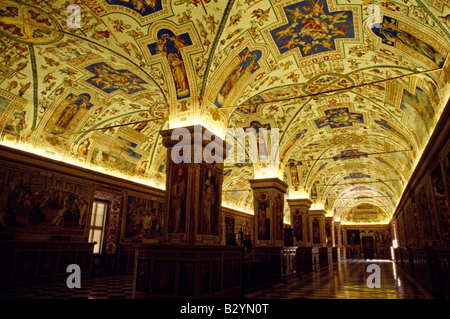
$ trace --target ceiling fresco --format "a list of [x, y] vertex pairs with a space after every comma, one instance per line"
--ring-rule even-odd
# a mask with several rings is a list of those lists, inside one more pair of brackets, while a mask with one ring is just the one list
[[[368, 0], [120, 0], [27, 1], [3, 0], [0, 5], [0, 143], [160, 188], [165, 188], [165, 152], [159, 130], [199, 123], [222, 136], [227, 128], [266, 128], [279, 130], [279, 165], [274, 166], [246, 163], [229, 163], [224, 166], [223, 206], [252, 213], [253, 199], [248, 180], [257, 177], [280, 177], [289, 185], [288, 198], [310, 198], [315, 208], [322, 208], [344, 223], [383, 223], [389, 220], [420, 156], [450, 95], [450, 4], [441, 0], [406, 0], [390, 1]], [[67, 8], [74, 3], [79, 10]]]

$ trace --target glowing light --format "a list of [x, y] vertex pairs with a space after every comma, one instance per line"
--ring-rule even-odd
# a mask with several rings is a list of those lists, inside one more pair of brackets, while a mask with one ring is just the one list
[[310, 210], [325, 210], [324, 207], [323, 203], [313, 203], [311, 206]]
[[390, 249], [391, 253], [391, 259], [394, 260], [395, 260], [395, 252], [393, 247], [391, 245]]
[[212, 133], [216, 135], [220, 138], [224, 140], [226, 135], [226, 127], [225, 123], [219, 122], [215, 125], [211, 125], [212, 120], [204, 118], [195, 116], [196, 117], [182, 116], [181, 118], [175, 119], [170, 118], [169, 125], [169, 129], [173, 129], [197, 125], [200, 125], [205, 128]]
[[308, 199], [309, 201], [309, 197], [308, 194], [304, 191], [293, 191], [289, 190], [289, 199]]
[[159, 183], [151, 179], [146, 179], [135, 177], [131, 177], [128, 175], [119, 172], [98, 166], [93, 167], [88, 164], [76, 160], [72, 158], [65, 158], [56, 153], [51, 154], [43, 150], [34, 147], [30, 147], [26, 148], [20, 145], [9, 145], [4, 143], [0, 143], [1, 144], [6, 146], [20, 151], [56, 161], [76, 167], [82, 168], [90, 171], [103, 173], [104, 174], [118, 178], [128, 181], [130, 181], [155, 188], [165, 190], [165, 182], [163, 186], [159, 186]]
[[393, 243], [392, 247], [395, 248], [399, 247], [398, 246], [398, 243], [396, 239], [395, 239], [391, 242]]
[[228, 203], [222, 203], [222, 207], [231, 209], [237, 211], [250, 215], [254, 215], [254, 212], [247, 211], [242, 209], [242, 207], [239, 207], [235, 205], [231, 205]]
[[377, 225], [389, 225], [389, 222], [373, 222], [365, 223], [359, 222], [361, 223], [355, 222], [343, 222], [340, 224], [345, 225], [356, 225], [360, 226], [365, 225], [372, 225], [370, 226]]

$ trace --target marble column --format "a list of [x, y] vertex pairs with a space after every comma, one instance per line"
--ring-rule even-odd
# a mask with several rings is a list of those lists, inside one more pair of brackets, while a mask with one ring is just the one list
[[284, 202], [284, 194], [286, 193], [288, 185], [279, 179], [277, 178], [266, 178], [264, 179], [255, 179], [249, 180], [252, 190], [253, 188], [255, 218], [254, 229], [255, 239], [254, 237], [255, 246], [277, 246], [282, 247], [284, 244], [284, 229], [283, 224]]
[[305, 198], [301, 199], [287, 199], [290, 211], [291, 225], [294, 231], [294, 246], [301, 247], [307, 246], [307, 231], [308, 227], [307, 222], [307, 217], [308, 211], [311, 206], [312, 202], [310, 199]]
[[219, 245], [222, 237], [221, 210], [223, 171], [223, 160], [226, 154], [226, 144], [223, 140], [200, 125], [167, 130], [159, 132], [163, 138], [163, 144], [167, 149], [166, 192], [166, 211], [163, 232], [165, 243], [188, 244]]

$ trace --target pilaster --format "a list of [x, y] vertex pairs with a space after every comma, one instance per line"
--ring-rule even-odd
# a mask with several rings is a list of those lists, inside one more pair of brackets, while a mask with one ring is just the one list
[[254, 225], [255, 235], [255, 246], [284, 246], [284, 229], [283, 224], [284, 202], [284, 196], [289, 186], [278, 178], [266, 178], [264, 179], [253, 179], [249, 181], [254, 193], [254, 203], [255, 221]]

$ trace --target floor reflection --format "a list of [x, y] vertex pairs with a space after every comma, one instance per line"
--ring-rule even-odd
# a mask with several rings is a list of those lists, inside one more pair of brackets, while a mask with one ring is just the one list
[[[307, 273], [301, 273], [299, 277], [292, 279], [285, 283], [276, 284], [272, 287], [245, 297], [249, 298], [274, 299], [299, 299], [303, 298], [308, 299], [428, 299], [431, 297], [412, 281], [408, 279], [393, 261], [385, 260], [343, 260], [328, 266], [320, 268], [317, 272]], [[375, 283], [373, 276], [369, 278], [374, 272], [367, 272], [367, 267], [371, 264], [379, 265], [380, 281], [380, 288], [370, 288], [368, 283]]]

